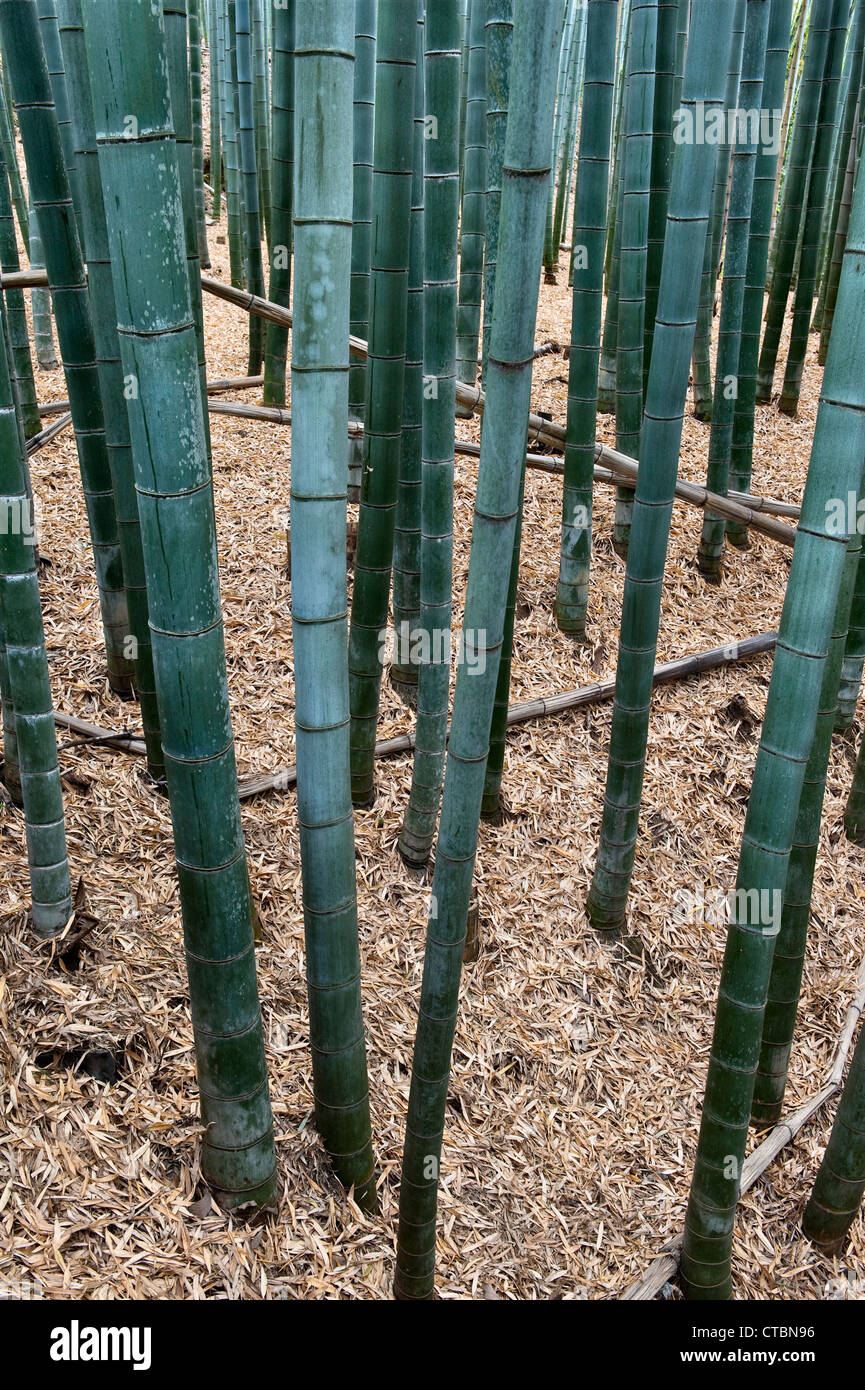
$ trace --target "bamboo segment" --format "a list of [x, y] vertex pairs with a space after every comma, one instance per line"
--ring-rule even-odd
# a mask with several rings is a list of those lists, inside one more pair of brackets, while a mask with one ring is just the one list
[[424, 161], [425, 157], [424, 6], [419, 0], [415, 92], [413, 176], [407, 302], [406, 354], [400, 454], [395, 517], [393, 568], [393, 607], [396, 647], [391, 670], [391, 682], [409, 704], [416, 704], [419, 665], [415, 634], [420, 611], [422, 448], [422, 426], [424, 331]]
[[[6, 326], [8, 331], [13, 390], [21, 413], [25, 437], [30, 439], [40, 428], [36, 389], [34, 381], [23, 292], [14, 286], [5, 289]], [[18, 272], [20, 265], [6, 167], [0, 153], [0, 265], [4, 274]], [[35, 214], [31, 226], [36, 228]]]
[[3, 70], [3, 80], [0, 84], [0, 144], [10, 184], [12, 201], [24, 244], [29, 244], [29, 217], [27, 201], [24, 196], [14, 137], [14, 119], [11, 98], [7, 102], [8, 64], [4, 53]]
[[400, 0], [380, 0], [376, 60], [376, 111], [373, 186], [373, 232], [370, 335], [367, 365], [364, 460], [349, 641], [351, 724], [352, 799], [356, 806], [370, 805], [374, 797], [373, 753], [380, 695], [382, 644], [387, 622], [395, 520], [405, 372], [407, 292], [414, 149], [414, 101], [417, 20], [415, 7]]
[[763, 1037], [755, 1080], [752, 1120], [759, 1129], [777, 1122], [781, 1114], [796, 1021], [807, 944], [813, 884], [841, 667], [855, 577], [861, 550], [861, 537], [856, 533], [850, 538], [838, 599], [832, 636], [825, 664], [813, 743], [805, 774], [785, 885], [780, 927], [775, 947], [763, 1025]]
[[[261, 247], [261, 230], [255, 136], [250, 0], [229, 0], [229, 14], [234, 13], [236, 21], [237, 109], [237, 130], [241, 180], [246, 286], [252, 293], [264, 295], [264, 274]], [[264, 333], [261, 325], [250, 319], [248, 374], [253, 375], [261, 370], [264, 353]]]
[[848, 1231], [860, 1207], [865, 1189], [865, 1031], [861, 1029], [825, 1153], [803, 1219], [803, 1233], [828, 1255], [840, 1255], [846, 1246]]
[[229, 19], [228, 0], [217, 0], [218, 10], [217, 20], [221, 58], [222, 104], [224, 123], [223, 139], [230, 273], [231, 285], [239, 289], [244, 287], [243, 246], [237, 135], [237, 114], [232, 42]]
[[[779, 165], [780, 141], [777, 147], [771, 143], [760, 150], [755, 169], [741, 325], [735, 409], [730, 453], [729, 480], [731, 488], [742, 491], [744, 478], [750, 480], [754, 433], [757, 374], [776, 175]], [[762, 103], [764, 109], [774, 114], [782, 106], [790, 37], [792, 0], [773, 0], [764, 67]], [[727, 526], [727, 533], [736, 533], [741, 544], [747, 538], [744, 529]]]
[[404, 860], [417, 867], [426, 864], [435, 834], [443, 777], [448, 715], [452, 590], [454, 442], [454, 410], [456, 391], [457, 237], [459, 210], [459, 128], [460, 36], [458, 0], [448, 0], [428, 12], [425, 39], [426, 105], [438, 128], [438, 139], [429, 143], [425, 173], [424, 312], [423, 377], [436, 385], [435, 391], [425, 391], [422, 406], [422, 498], [421, 573], [419, 634], [424, 645], [418, 678], [417, 737], [410, 795], [398, 846]]
[[[351, 299], [351, 333], [362, 338], [368, 337], [370, 297], [370, 268], [372, 245], [372, 212], [377, 0], [355, 0], [355, 60], [353, 113], [354, 159]], [[350, 364], [349, 401], [350, 420], [362, 423], [365, 415], [366, 367], [364, 362], [355, 358]], [[349, 441], [349, 500], [356, 503], [360, 496], [363, 449], [363, 433]]]
[[647, 388], [661, 273], [672, 164], [673, 142], [672, 128], [675, 110], [673, 100], [676, 78], [678, 0], [658, 0], [657, 40], [653, 103], [653, 121], [647, 242], [643, 369], [643, 389], [644, 397]]
[[562, 508], [560, 561], [555, 610], [559, 630], [580, 636], [585, 630], [591, 551], [593, 470], [594, 466], [603, 289], [603, 261], [614, 92], [617, 6], [614, 0], [591, 0], [587, 16], [586, 68], [573, 234], [574, 246], [580, 245], [581, 255], [574, 260], [573, 293], [568, 388], [568, 416]]
[[221, 120], [221, 56], [218, 40], [218, 22], [216, 15], [218, 0], [207, 0], [206, 8], [208, 28], [207, 38], [209, 66], [209, 93], [210, 171], [212, 194], [212, 218], [218, 222], [221, 216], [222, 194], [222, 143]]
[[199, 7], [203, 0], [189, 0], [188, 17], [189, 79], [191, 107], [197, 242], [200, 262], [203, 268], [209, 268], [210, 261], [207, 239], [203, 172], [202, 89], [200, 19]]
[[162, 9], [147, 0], [126, 0], [122, 8], [84, 0], [83, 13], [124, 373], [135, 388], [127, 396], [168, 788], [174, 833], [203, 1123], [202, 1172], [224, 1207], [269, 1203], [276, 1187], [275, 1154], [256, 979], [248, 874], [239, 812], [220, 605], [212, 486], [202, 408], [195, 327], [190, 299], [179, 175], [171, 118]]
[[813, 743], [821, 686], [848, 539], [836, 533], [831, 499], [859, 491], [865, 451], [865, 394], [860, 367], [865, 351], [865, 184], [859, 179], [839, 292], [836, 321], [827, 361], [809, 469], [740, 854], [735, 905], [728, 934], [696, 1162], [688, 1210], [682, 1268], [684, 1288], [690, 1297], [729, 1298], [732, 1233], [777, 930], [775, 909], [783, 892], [807, 763]]
[[[829, 37], [829, 29], [834, 0], [812, 0], [812, 11], [805, 55], [805, 65], [799, 97], [781, 215], [776, 234], [777, 251], [758, 369], [757, 402], [766, 403], [771, 399], [775, 368], [787, 302], [790, 293], [799, 237], [800, 221], [806, 201]], [[731, 542], [737, 544], [736, 533], [730, 533]]]
[[436, 856], [403, 1159], [395, 1293], [402, 1299], [429, 1299], [433, 1293], [437, 1189], [451, 1055], [489, 735], [507, 595], [507, 577], [499, 558], [512, 552], [529, 409], [537, 297], [542, 257], [547, 181], [550, 171], [559, 7], [518, 0], [515, 6], [510, 108], [503, 177], [497, 295], [488, 366], [488, 413], [483, 434], [463, 634]]
[[[34, 289], [31, 294], [31, 303], [33, 319], [34, 343], [38, 365], [42, 370], [55, 370], [59, 364], [55, 352], [50, 300], [47, 290]], [[44, 255], [36, 217], [31, 208], [30, 223], [29, 261], [31, 268], [44, 269]]]
[[31, 0], [2, 0], [0, 7], [0, 34], [10, 71], [33, 204], [40, 222], [60, 350], [69, 394], [96, 572], [111, 689], [123, 694], [131, 693], [132, 659], [123, 653], [129, 627], [121, 558], [86, 277], [46, 63], [40, 41], [36, 9]]
[[468, 77], [460, 238], [460, 265], [457, 322], [457, 375], [459, 380], [471, 385], [476, 383], [483, 277], [485, 204], [487, 183], [486, 108], [486, 0], [471, 0], [469, 30]]
[[782, 413], [796, 415], [812, 316], [817, 276], [821, 227], [824, 222], [833, 138], [836, 127], [838, 96], [850, 0], [835, 0], [831, 16], [811, 171], [808, 187], [808, 199], [801, 236], [802, 240], [787, 361], [779, 408]]
[[[636, 847], [651, 705], [651, 677], [659, 627], [662, 588], [700, 290], [704, 247], [709, 219], [714, 168], [706, 147], [695, 139], [676, 144], [653, 355], [641, 439], [644, 458], [651, 459], [651, 468], [640, 468], [634, 495], [632, 538], [628, 556], [617, 668], [617, 683], [600, 843], [587, 908], [592, 923], [600, 929], [618, 929], [624, 924]], [[701, 0], [693, 6], [682, 102], [685, 120], [709, 119], [724, 99], [728, 28], [718, 35], [711, 0]]]
[[[652, 134], [657, 30], [658, 0], [634, 0], [628, 51], [627, 93], [625, 98], [622, 219], [616, 364], [616, 449], [639, 459], [643, 400], [643, 368], [647, 250], [652, 158]], [[630, 535], [633, 498], [629, 490], [619, 489], [613, 531], [613, 547], [623, 557], [627, 552]]]
[[[294, 58], [295, 0], [287, 0], [287, 4], [274, 8], [274, 35], [272, 89], [273, 156], [272, 160], [269, 298], [287, 309], [290, 302], [291, 278], [294, 147]], [[269, 322], [266, 327], [263, 399], [265, 405], [280, 406], [285, 404], [286, 365], [288, 328]]]
[[859, 559], [851, 607], [850, 619], [841, 671], [835, 727], [839, 731], [849, 728], [854, 718], [862, 680], [863, 664], [865, 660], [865, 553]]
[[[716, 148], [712, 205], [703, 262], [700, 304], [698, 312], [693, 363], [694, 416], [699, 420], [710, 421], [713, 405], [710, 359], [710, 342], [726, 208], [732, 147], [725, 133]], [[745, 0], [735, 0], [731, 41], [728, 60], [725, 107], [728, 112], [736, 107], [744, 42]]]
[[[749, 121], [749, 127], [734, 147], [724, 260], [724, 270], [706, 486], [717, 494], [727, 492], [738, 382], [741, 333], [754, 185], [760, 133]], [[769, 0], [748, 0], [738, 106], [743, 112], [761, 111], [770, 8]], [[699, 570], [710, 579], [720, 580], [725, 528], [725, 521], [709, 512], [705, 516], [697, 559]]]
[[482, 355], [482, 383], [485, 387], [485, 371], [492, 325], [500, 220], [501, 182], [507, 122], [513, 18], [513, 0], [487, 0], [485, 43], [486, 50], [487, 178], [485, 206]]
[[[38, 586], [32, 503], [26, 492], [26, 474], [3, 334], [0, 333], [0, 590], [0, 607], [10, 699], [13, 706], [21, 797], [24, 809], [33, 925], [38, 936], [51, 937], [63, 930], [71, 913], [71, 890], [51, 693]], [[6, 780], [9, 787], [9, 750], [7, 745]]]
[[105, 414], [105, 436], [117, 512], [117, 521], [134, 655], [134, 686], [141, 708], [150, 776], [160, 785], [164, 780], [164, 762], [162, 753], [144, 565], [120, 347], [106, 223], [81, 12], [81, 0], [60, 0], [60, 39], [72, 102], [71, 135], [81, 201], [80, 223], [86, 262], [100, 385]]
[[291, 496], [292, 568], [292, 618], [295, 669], [298, 808], [316, 1120], [338, 1176], [362, 1206], [372, 1209], [376, 1203], [360, 981], [353, 819], [349, 770], [349, 704], [346, 648], [347, 600], [344, 552], [346, 517], [345, 442], [348, 424], [348, 338], [352, 219], [352, 151], [344, 136], [352, 117], [354, 12], [352, 0], [297, 0], [295, 46], [296, 111], [295, 264], [295, 321], [292, 352], [293, 431]]

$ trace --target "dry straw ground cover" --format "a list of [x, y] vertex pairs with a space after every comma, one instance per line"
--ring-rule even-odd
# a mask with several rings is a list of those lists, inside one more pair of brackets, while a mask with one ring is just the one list
[[[357, 814], [357, 861], [373, 1113], [381, 1176], [381, 1216], [365, 1218], [336, 1188], [311, 1122], [297, 824], [292, 791], [244, 802], [243, 817], [262, 930], [258, 959], [283, 1186], [278, 1213], [250, 1224], [222, 1216], [199, 1187], [197, 1102], [167, 804], [143, 783], [141, 758], [81, 743], [62, 751], [71, 862], [87, 887], [90, 933], [66, 959], [27, 932], [24, 838], [20, 812], [0, 807], [0, 1281], [33, 1280], [46, 1298], [388, 1298], [390, 1289], [399, 1167], [429, 882], [405, 870], [395, 848], [411, 779], [408, 755], [379, 763], [376, 807]], [[482, 828], [477, 880], [482, 922], [482, 954], [465, 972], [443, 1162], [438, 1290], [443, 1298], [610, 1299], [619, 1296], [681, 1227], [697, 1131], [723, 939], [720, 924], [679, 920], [676, 892], [731, 885], [772, 658], [765, 657], [656, 692], [628, 946], [599, 942], [583, 916], [604, 787], [610, 707], [599, 706], [520, 726], [509, 734], [503, 823]], [[222, 590], [240, 773], [293, 763], [292, 653], [285, 543], [290, 451], [288, 428], [212, 417]], [[613, 490], [598, 486], [589, 643], [574, 647], [551, 617], [557, 570], [560, 480], [529, 474], [512, 699], [521, 702], [614, 674], [624, 566], [610, 548]], [[64, 432], [32, 461], [41, 507], [46, 632], [57, 708], [108, 728], [136, 727], [136, 710], [108, 693], [73, 439]], [[856, 753], [853, 736], [835, 742], [814, 900], [814, 929], [788, 1097], [791, 1110], [821, 1086], [861, 960], [862, 853], [844, 841], [840, 819]], [[797, 1222], [829, 1130], [831, 1110], [822, 1110], [745, 1198], [734, 1251], [738, 1298], [816, 1299], [844, 1269], [865, 1276], [863, 1225], [857, 1221], [845, 1264], [824, 1261], [799, 1235]], [[727, 557], [723, 588], [707, 587], [693, 566], [701, 513], [675, 508], [658, 660], [662, 661], [777, 626], [790, 554], [765, 538]], [[798, 421], [760, 409], [753, 491], [798, 501], [805, 477], [821, 374], [811, 353]], [[206, 298], [208, 368], [212, 378], [244, 374], [246, 319], [232, 306]], [[564, 422], [567, 363], [559, 352], [536, 361], [534, 405]], [[459, 462], [455, 594], [465, 591], [476, 462]], [[559, 287], [542, 287], [537, 338], [569, 341], [569, 296], [561, 273]], [[709, 428], [688, 418], [680, 474], [703, 481]], [[406, 731], [412, 717], [385, 682], [380, 738]], [[213, 275], [229, 278], [224, 226], [210, 228]], [[39, 373], [40, 400], [65, 396], [61, 374]]]

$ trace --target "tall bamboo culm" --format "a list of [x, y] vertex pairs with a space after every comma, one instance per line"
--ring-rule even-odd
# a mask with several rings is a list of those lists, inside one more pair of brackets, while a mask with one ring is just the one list
[[561, 547], [555, 613], [560, 630], [579, 636], [585, 632], [591, 553], [593, 483], [603, 289], [603, 271], [615, 72], [617, 0], [590, 0], [587, 18], [586, 66], [573, 233], [575, 254], [568, 388], [568, 412], [562, 509]]
[[830, 499], [859, 491], [865, 449], [865, 388], [860, 367], [865, 351], [865, 180], [858, 181], [838, 300], [837, 315], [825, 371], [813, 445], [739, 859], [736, 905], [728, 930], [696, 1161], [687, 1215], [681, 1269], [683, 1287], [690, 1298], [729, 1298], [732, 1236], [777, 930], [775, 909], [784, 891], [807, 762], [812, 748], [824, 670], [847, 547], [847, 536], [835, 534]]
[[847, 1243], [848, 1232], [860, 1207], [865, 1189], [865, 1029], [861, 1028], [828, 1144], [802, 1221], [803, 1233], [827, 1255], [841, 1255]]
[[406, 322], [414, 150], [414, 100], [417, 21], [415, 7], [400, 0], [379, 0], [376, 64], [376, 108], [373, 184], [373, 238], [370, 293], [371, 311], [367, 366], [364, 454], [356, 568], [352, 598], [349, 645], [351, 720], [352, 799], [356, 806], [370, 805], [374, 797], [374, 751], [382, 671], [383, 637], [386, 631], [392, 562], [405, 374]]
[[[728, 477], [729, 487], [738, 490], [744, 478], [750, 478], [754, 435], [758, 364], [776, 180], [781, 144], [770, 141], [760, 147], [755, 167], [740, 335], [737, 386]], [[773, 0], [765, 56], [762, 99], [763, 108], [773, 113], [782, 108], [790, 40], [792, 0]], [[728, 523], [725, 529], [728, 535], [737, 537], [741, 546], [747, 542], [747, 529]]]
[[[616, 448], [631, 457], [640, 458], [640, 437], [643, 408], [643, 368], [648, 220], [651, 179], [654, 84], [657, 36], [658, 0], [633, 0], [623, 127], [623, 187], [621, 240], [619, 269], [616, 368]], [[627, 554], [634, 497], [633, 490], [618, 486], [612, 545], [621, 556]]]
[[[30, 439], [41, 427], [29, 340], [23, 291], [10, 285], [4, 292], [6, 326], [9, 338], [10, 364], [14, 392], [20, 410], [25, 437]], [[4, 274], [21, 270], [5, 161], [0, 151], [0, 268]], [[30, 228], [35, 228], [36, 220], [34, 215]]]
[[[229, 707], [219, 588], [212, 484], [201, 400], [196, 332], [191, 308], [178, 167], [171, 120], [162, 11], [148, 0], [125, 0], [123, 8], [84, 0], [83, 14], [124, 374], [138, 387], [127, 399], [150, 610], [154, 659], [180, 894], [203, 1125], [202, 1173], [224, 1207], [270, 1203], [275, 1193], [276, 1165], [256, 977], [248, 876], [237, 794], [237, 775]], [[137, 134], [129, 132], [128, 116], [135, 116]], [[134, 66], [124, 60], [130, 51], [138, 56]]]
[[67, 384], [95, 566], [106, 652], [109, 684], [118, 694], [127, 695], [132, 691], [132, 658], [123, 651], [130, 632], [122, 565], [86, 276], [46, 61], [41, 45], [38, 16], [33, 0], [2, 0], [0, 7], [0, 37], [9, 67], [33, 204], [39, 218], [60, 350]]
[[0, 624], [4, 637], [9, 696], [14, 710], [14, 724], [31, 890], [31, 910], [34, 929], [40, 937], [53, 937], [65, 928], [71, 912], [71, 891], [62, 794], [58, 765], [55, 727], [37, 575], [33, 503], [27, 492], [27, 481], [4, 336], [0, 331]]
[[59, 32], [71, 101], [73, 149], [81, 198], [81, 225], [88, 276], [100, 386], [105, 414], [105, 435], [117, 512], [117, 521], [134, 655], [134, 687], [140, 703], [149, 774], [158, 784], [165, 782], [144, 566], [124, 382], [117, 328], [117, 318], [83, 28], [80, 0], [59, 0]]
[[[652, 460], [652, 468], [641, 468], [634, 497], [632, 536], [628, 552], [609, 757], [600, 842], [586, 909], [594, 926], [605, 930], [623, 927], [635, 857], [649, 726], [652, 684], [664, 572], [701, 283], [703, 254], [710, 214], [714, 164], [704, 143], [686, 140], [675, 148], [653, 356], [642, 433], [643, 456]], [[720, 32], [714, 0], [694, 0], [683, 84], [682, 111], [696, 133], [696, 122], [704, 115], [708, 121], [724, 99], [731, 13]]]
[[[294, 146], [294, 45], [296, 0], [288, 0], [285, 5], [273, 9], [272, 106], [272, 159], [269, 299], [288, 309], [291, 289]], [[263, 400], [266, 405], [283, 406], [286, 399], [286, 367], [288, 327], [270, 322], [266, 325]]]
[[443, 779], [449, 696], [453, 530], [454, 426], [456, 383], [457, 243], [459, 212], [459, 93], [461, 60], [459, 0], [447, 0], [428, 10], [425, 31], [426, 108], [438, 125], [438, 139], [429, 142], [425, 167], [424, 308], [424, 378], [436, 382], [436, 392], [425, 392], [422, 405], [421, 574], [419, 631], [423, 645], [418, 674], [417, 726], [410, 795], [399, 842], [399, 851], [406, 862], [418, 868], [426, 864], [434, 839]]
[[[346, 492], [345, 443], [348, 427], [348, 349], [352, 216], [352, 149], [345, 137], [352, 115], [354, 18], [353, 0], [297, 0], [294, 59], [296, 86], [295, 288], [292, 351], [292, 444], [291, 523], [293, 556], [292, 611], [296, 693], [297, 785], [316, 1121], [340, 1180], [362, 1206], [372, 1208], [376, 1201], [360, 980], [353, 817], [350, 789], [348, 669], [346, 651], [347, 603], [345, 560]], [[322, 281], [321, 266], [330, 267], [326, 281]]]
[[503, 176], [497, 294], [487, 372], [488, 391], [476, 498], [464, 630], [469, 660], [459, 664], [434, 876], [403, 1158], [395, 1292], [402, 1299], [430, 1299], [434, 1283], [437, 1189], [451, 1056], [489, 736], [507, 594], [507, 576], [499, 557], [512, 551], [530, 405], [533, 348], [551, 152], [559, 7], [515, 0], [510, 110]]
[[[377, 0], [355, 0], [355, 59], [353, 115], [354, 155], [352, 261], [351, 296], [351, 334], [366, 340], [369, 335], [370, 269], [372, 238], [373, 141], [374, 137]], [[354, 358], [350, 365], [349, 404], [350, 417], [353, 421], [363, 423], [365, 412], [366, 382], [366, 359]], [[359, 501], [364, 446], [362, 437], [349, 440], [349, 501]]]
[[487, 182], [486, 115], [486, 51], [485, 44], [486, 0], [471, 0], [464, 163], [460, 235], [460, 263], [457, 331], [457, 375], [459, 380], [473, 386], [477, 380], [477, 366], [483, 279], [485, 206]]
[[[240, 159], [246, 288], [252, 294], [265, 298], [265, 285], [261, 244], [261, 225], [255, 135], [254, 83], [251, 23], [251, 0], [229, 0], [229, 11], [235, 14], [236, 61], [237, 73], [237, 130]], [[248, 375], [260, 373], [264, 357], [264, 321], [256, 315], [249, 315], [249, 332]]]

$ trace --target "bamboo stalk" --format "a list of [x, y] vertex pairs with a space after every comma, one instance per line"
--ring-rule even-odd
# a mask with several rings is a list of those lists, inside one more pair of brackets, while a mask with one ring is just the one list
[[[857, 1022], [865, 1006], [865, 961], [859, 969], [857, 992], [848, 1009], [825, 1084], [816, 1093], [776, 1126], [744, 1162], [740, 1190], [742, 1194], [750, 1190], [782, 1150], [789, 1145], [811, 1117], [838, 1091]], [[644, 1275], [629, 1286], [621, 1296], [621, 1301], [649, 1301], [675, 1276], [680, 1262], [683, 1235], [679, 1234], [669, 1242], [667, 1250], [653, 1261]]]

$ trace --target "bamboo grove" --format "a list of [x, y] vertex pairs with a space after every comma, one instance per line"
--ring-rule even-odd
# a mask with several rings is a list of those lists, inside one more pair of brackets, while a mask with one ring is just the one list
[[[687, 506], [698, 582], [724, 591], [728, 546], [747, 551], [754, 530], [791, 560], [763, 722], [738, 856], [680, 1258], [679, 1287], [689, 1299], [729, 1299], [737, 1209], [750, 1138], [782, 1120], [805, 965], [814, 950], [811, 904], [832, 741], [853, 726], [865, 657], [865, 557], [858, 522], [865, 452], [864, 0], [459, 0], [0, 0], [0, 262], [3, 284], [0, 348], [0, 652], [4, 795], [23, 818], [34, 933], [50, 941], [74, 915], [75, 852], [67, 844], [28, 457], [52, 434], [40, 418], [39, 370], [63, 364], [110, 689], [140, 706], [150, 796], [169, 799], [202, 1121], [201, 1171], [223, 1208], [275, 1205], [280, 1177], [257, 980], [253, 898], [241, 821], [218, 561], [204, 318], [214, 292], [248, 313], [247, 386], [262, 393], [250, 416], [291, 425], [291, 473], [274, 484], [289, 502], [296, 790], [314, 1121], [341, 1186], [377, 1221], [380, 1187], [358, 921], [356, 816], [374, 805], [382, 688], [390, 679], [413, 723], [411, 781], [392, 869], [429, 904], [402, 1152], [394, 1294], [409, 1301], [434, 1296], [440, 1180], [448, 1165], [448, 1097], [483, 820], [501, 816], [515, 661], [526, 467], [551, 473], [547, 524], [559, 557], [551, 619], [572, 643], [591, 641], [592, 551], [608, 541], [619, 557], [622, 600], [603, 805], [594, 852], [591, 886], [574, 919], [611, 946], [625, 933], [645, 829], [643, 799], [656, 681], [767, 649], [745, 642], [660, 678], [656, 664], [673, 508]], [[865, 1190], [865, 1059], [861, 1034], [802, 1225], [820, 1250], [841, 1252]], [[797, 416], [809, 346], [824, 372], [802, 507], [751, 495], [752, 464], [763, 411]], [[567, 419], [559, 423], [532, 407], [540, 283], [568, 296]], [[454, 588], [454, 480], [466, 454], [478, 458], [466, 592]], [[850, 785], [844, 831], [865, 847], [865, 744]], [[703, 422], [705, 479], [679, 476], [687, 412]], [[225, 229], [230, 286], [209, 277], [208, 225]], [[599, 534], [594, 489], [615, 487], [615, 522]], [[480, 421], [480, 445], [460, 436], [472, 417]], [[596, 441], [604, 413], [616, 446]]]

